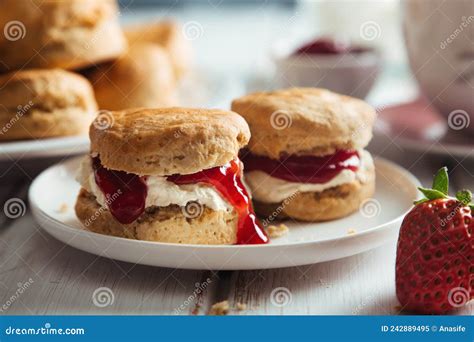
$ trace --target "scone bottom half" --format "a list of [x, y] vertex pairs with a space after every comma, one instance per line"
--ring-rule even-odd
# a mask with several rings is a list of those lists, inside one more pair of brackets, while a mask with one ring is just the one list
[[[247, 143], [250, 136], [248, 127], [244, 120], [235, 113], [222, 111], [171, 108], [167, 109], [137, 109], [126, 112], [110, 112], [112, 126], [100, 132], [92, 123], [91, 132], [92, 153], [83, 160], [77, 178], [82, 187], [76, 203], [76, 214], [86, 228], [99, 233], [137, 239], [161, 242], [193, 244], [264, 244], [268, 242], [268, 238], [253, 209], [249, 194], [242, 180], [242, 164], [238, 157], [238, 150]], [[137, 152], [137, 161], [143, 162], [145, 155], [157, 155], [151, 166], [143, 163], [132, 166], [123, 162], [124, 152], [130, 157]], [[175, 155], [184, 153], [192, 161], [189, 165], [173, 164], [170, 169], [159, 156], [164, 156], [164, 160], [173, 160]], [[169, 146], [163, 137], [172, 134], [173, 130], [179, 133]], [[121, 135], [123, 146], [121, 148], [110, 143]], [[118, 166], [120, 161], [113, 160], [111, 156], [122, 160], [123, 167], [110, 167], [111, 162]], [[103, 162], [102, 153], [107, 153], [108, 163]], [[194, 150], [194, 155], [188, 155], [186, 148]], [[142, 149], [145, 139], [151, 143]], [[121, 150], [113, 156], [113, 147]], [[139, 168], [139, 172], [132, 172], [131, 167]], [[153, 172], [147, 173], [154, 166]]]
[[241, 153], [241, 158], [245, 165], [245, 179], [252, 193], [256, 211], [262, 219], [265, 226], [278, 219], [294, 219], [304, 221], [325, 221], [340, 218], [348, 215], [359, 209], [361, 204], [373, 195], [375, 187], [375, 169], [370, 153], [364, 150], [340, 150], [333, 154], [325, 156], [284, 156], [278, 160], [253, 154], [247, 150]]

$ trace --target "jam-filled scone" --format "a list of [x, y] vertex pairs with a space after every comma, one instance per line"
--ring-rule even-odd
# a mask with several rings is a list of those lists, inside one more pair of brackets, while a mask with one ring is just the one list
[[289, 217], [305, 221], [322, 221], [343, 217], [357, 210], [363, 201], [373, 195], [375, 184], [375, 173], [372, 157], [364, 148], [369, 142], [372, 136], [372, 129], [376, 115], [374, 109], [363, 101], [334, 93], [324, 89], [306, 88], [295, 88], [270, 92], [253, 93], [233, 101], [232, 110], [243, 116], [250, 126], [252, 136], [247, 150], [240, 155], [245, 167], [245, 179], [251, 190], [257, 213], [270, 219]]
[[88, 80], [77, 74], [58, 69], [33, 69], [0, 75], [0, 141], [7, 140], [32, 139], [85, 134], [97, 111], [97, 106], [92, 87]]
[[108, 118], [99, 118], [102, 124], [92, 124], [90, 128], [91, 154], [84, 159], [77, 177], [82, 187], [75, 207], [77, 216], [86, 228], [99, 233], [144, 240], [177, 243], [204, 244], [253, 244], [266, 243], [268, 239], [256, 218], [246, 189], [241, 179], [242, 167], [238, 155], [240, 149], [247, 144], [250, 137], [249, 129], [244, 119], [235, 113], [226, 111], [182, 108], [137, 109], [107, 113]]

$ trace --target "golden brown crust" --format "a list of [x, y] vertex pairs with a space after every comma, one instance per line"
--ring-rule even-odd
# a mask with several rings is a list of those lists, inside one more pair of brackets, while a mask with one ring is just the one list
[[0, 76], [0, 140], [26, 139], [73, 135], [86, 132], [97, 110], [97, 105], [94, 98], [92, 87], [86, 79], [79, 75], [58, 69], [42, 70], [21, 71]]
[[87, 0], [32, 0], [28, 1], [8, 0], [1, 0], [0, 5], [0, 24], [3, 29], [6, 24], [12, 33], [0, 41], [0, 54], [2, 61], [0, 65], [0, 71], [6, 71], [29, 68], [52, 68], [77, 69], [117, 57], [126, 49], [126, 41], [118, 21], [118, 9], [115, 0], [103, 0], [99, 1]]
[[143, 43], [144, 44], [135, 44], [123, 55], [113, 62], [102, 64], [86, 76], [92, 83], [100, 109], [115, 110], [142, 107], [154, 108], [171, 106], [177, 104], [177, 96], [175, 80], [172, 66], [167, 53], [159, 45]]
[[375, 110], [363, 101], [334, 93], [324, 89], [308, 88], [293, 88], [268, 92], [260, 92], [247, 95], [232, 102], [232, 110], [242, 115], [249, 124], [253, 136], [249, 144], [249, 148], [253, 153], [278, 159], [282, 153], [297, 155], [326, 155], [334, 153], [337, 149], [360, 149], [366, 146], [372, 137], [372, 129], [375, 119]]
[[279, 203], [266, 203], [254, 201], [255, 210], [262, 219], [265, 224], [271, 224], [274, 219], [283, 219], [290, 218], [298, 220], [314, 222], [331, 220], [344, 217], [358, 210], [363, 201], [373, 196], [375, 189], [375, 173], [372, 172], [364, 183], [357, 181], [332, 188], [326, 190], [321, 192], [309, 192], [299, 193], [292, 196]]
[[160, 21], [161, 22], [148, 23], [130, 26], [125, 28], [125, 35], [130, 45], [132, 46], [138, 43], [148, 42], [156, 44], [163, 48], [169, 53], [171, 61], [173, 65], [176, 77], [179, 78], [189, 70], [191, 62], [191, 47], [189, 41], [183, 36], [181, 28], [178, 24], [170, 20]]
[[108, 168], [141, 175], [155, 175], [188, 174], [225, 164], [237, 156], [239, 149], [246, 145], [250, 137], [248, 125], [242, 117], [235, 113], [229, 111], [172, 107], [171, 108], [149, 109], [140, 108], [103, 114], [110, 123], [105, 127], [95, 122], [90, 126], [91, 151], [100, 155], [102, 164]]
[[235, 212], [215, 211], [205, 207], [199, 216], [195, 218], [186, 217], [180, 207], [176, 205], [171, 205], [167, 207], [150, 207], [136, 221], [131, 224], [124, 225], [115, 220], [109, 211], [98, 204], [94, 196], [81, 188], [75, 207], [76, 215], [86, 228], [97, 233], [135, 239], [159, 242], [214, 245], [223, 244], [235, 244], [237, 239], [237, 216]]

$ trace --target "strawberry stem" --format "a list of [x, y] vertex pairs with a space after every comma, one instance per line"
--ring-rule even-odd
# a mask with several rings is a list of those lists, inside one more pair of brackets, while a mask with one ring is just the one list
[[444, 194], [444, 195], [448, 195], [449, 184], [449, 180], [448, 171], [447, 167], [441, 167], [437, 172], [433, 180], [433, 183], [432, 188]]
[[465, 205], [469, 205], [471, 203], [472, 199], [472, 194], [470, 190], [461, 190], [456, 193], [456, 199], [457, 199], [462, 203]]
[[414, 202], [414, 206], [428, 201], [439, 199], [446, 199], [448, 198], [455, 199], [462, 203], [463, 205], [468, 206], [474, 211], [474, 203], [472, 203], [472, 192], [469, 190], [461, 190], [457, 192], [455, 198], [448, 196], [449, 184], [449, 180], [448, 171], [447, 167], [441, 167], [437, 172], [434, 178], [432, 188], [417, 187], [424, 196], [425, 197]]

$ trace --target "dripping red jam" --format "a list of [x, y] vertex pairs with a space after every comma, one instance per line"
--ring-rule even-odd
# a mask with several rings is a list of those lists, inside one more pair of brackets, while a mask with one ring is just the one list
[[331, 155], [325, 156], [306, 156], [284, 155], [278, 160], [258, 155], [253, 154], [248, 151], [242, 152], [241, 157], [247, 172], [256, 170], [265, 172], [273, 177], [285, 180], [291, 182], [320, 184], [328, 182], [338, 175], [341, 171], [346, 170], [357, 171], [360, 166], [360, 157], [358, 152], [354, 150], [341, 150]]
[[233, 160], [223, 166], [209, 169], [186, 175], [173, 175], [168, 177], [167, 180], [179, 185], [187, 184], [204, 183], [212, 186], [231, 204], [238, 215], [237, 244], [266, 244], [269, 240], [257, 218], [253, 210], [250, 198], [241, 179], [241, 170], [239, 160]]
[[[237, 244], [266, 244], [269, 240], [253, 210], [250, 198], [242, 182], [240, 164], [239, 160], [233, 160], [222, 167], [217, 167], [186, 175], [174, 175], [167, 177], [167, 180], [179, 185], [186, 184], [204, 183], [213, 187], [232, 205], [238, 216]], [[108, 207], [112, 215], [122, 224], [128, 224], [133, 222], [144, 212], [146, 199], [148, 190], [145, 177], [120, 171], [107, 169], [102, 166], [99, 157], [94, 157], [93, 162], [93, 168], [96, 183], [105, 196]]]

